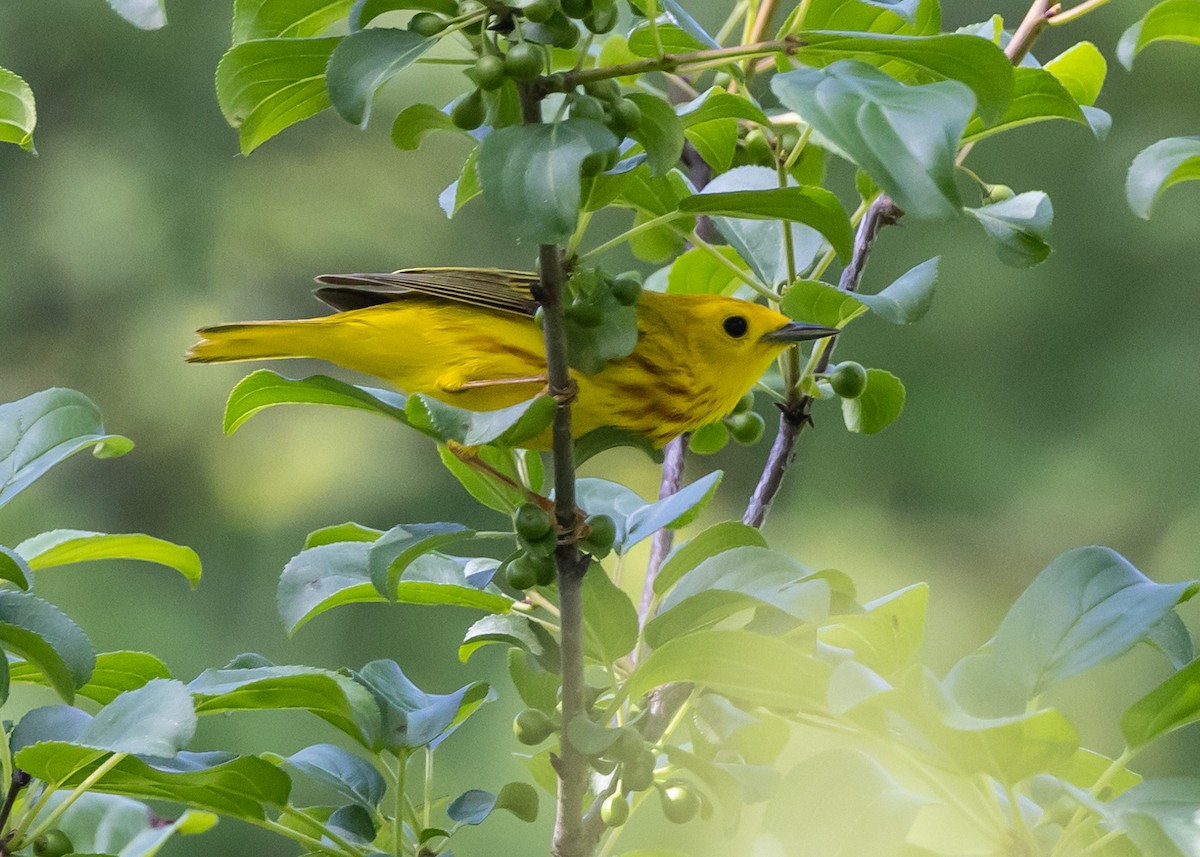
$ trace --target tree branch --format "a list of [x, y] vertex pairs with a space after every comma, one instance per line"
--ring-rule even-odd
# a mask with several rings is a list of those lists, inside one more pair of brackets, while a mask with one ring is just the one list
[[[772, 503], [780, 488], [787, 469], [794, 458], [796, 442], [803, 427], [811, 422], [812, 397], [803, 394], [794, 402], [780, 406], [781, 412], [779, 429], [760, 478], [743, 517], [743, 523], [755, 527], [761, 527]], [[887, 195], [879, 195], [870, 206], [859, 225], [850, 262], [843, 271], [839, 283], [840, 290], [852, 292], [857, 289], [875, 239], [882, 227], [896, 223], [902, 213]], [[824, 339], [818, 347], [822, 349], [817, 366], [818, 373], [827, 369], [837, 337]]]
[[[641, 599], [638, 611], [640, 627], [644, 627], [649, 617], [649, 613], [654, 595], [654, 583], [662, 564], [673, 544], [673, 531], [665, 528], [654, 532]], [[683, 435], [674, 439], [666, 446], [658, 498], [662, 500], [678, 492], [682, 486], [687, 437]]]

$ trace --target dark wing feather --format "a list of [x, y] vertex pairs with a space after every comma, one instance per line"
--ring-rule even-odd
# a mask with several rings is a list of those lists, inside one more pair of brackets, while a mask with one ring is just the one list
[[448, 268], [418, 268], [386, 273], [322, 275], [315, 279], [324, 286], [314, 291], [317, 297], [335, 309], [342, 311], [367, 307], [400, 300], [416, 295], [426, 295], [526, 316], [534, 315], [539, 304], [533, 293], [539, 279], [536, 274], [496, 269]]

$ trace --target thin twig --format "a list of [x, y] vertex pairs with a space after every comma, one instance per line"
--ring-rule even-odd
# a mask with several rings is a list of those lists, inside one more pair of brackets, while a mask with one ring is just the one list
[[[641, 600], [638, 611], [640, 627], [644, 627], [649, 617], [649, 613], [654, 597], [654, 583], [664, 560], [672, 547], [674, 531], [664, 528], [655, 532], [652, 543]], [[678, 492], [682, 484], [687, 440], [685, 435], [676, 438], [666, 445], [659, 494], [659, 500], [665, 499]]]

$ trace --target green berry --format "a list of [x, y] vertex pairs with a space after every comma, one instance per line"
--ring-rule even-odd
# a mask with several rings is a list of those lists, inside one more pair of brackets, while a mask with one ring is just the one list
[[557, 567], [554, 559], [553, 552], [541, 558], [535, 558], [535, 562], [537, 570], [537, 584], [540, 586], [548, 586], [556, 583], [557, 573]]
[[599, 757], [591, 757], [589, 761], [590, 766], [599, 773], [606, 775], [611, 774], [615, 769], [617, 764], [616, 760]]
[[615, 3], [601, 6], [597, 4], [590, 13], [583, 18], [584, 24], [591, 33], [598, 34], [605, 34], [614, 29], [618, 20], [618, 11]]
[[765, 432], [765, 422], [762, 416], [752, 411], [736, 414], [728, 418], [727, 422], [730, 434], [737, 443], [744, 445], [752, 445], [758, 443], [762, 438]]
[[721, 450], [727, 443], [729, 439], [729, 432], [724, 422], [718, 421], [701, 426], [692, 433], [689, 438], [689, 450], [697, 454], [704, 455], [713, 454]]
[[536, 504], [532, 503], [525, 503], [518, 508], [514, 516], [514, 523], [517, 534], [527, 541], [537, 541], [551, 531], [552, 523], [549, 513]]
[[497, 89], [503, 85], [508, 78], [503, 58], [494, 54], [485, 54], [476, 60], [473, 77], [475, 81], [482, 89], [490, 91]]
[[569, 50], [575, 47], [579, 43], [580, 35], [578, 27], [567, 18], [563, 16], [562, 20], [566, 25], [555, 29], [556, 35], [552, 43], [554, 47]]
[[1003, 184], [984, 184], [983, 188], [984, 192], [984, 196], [983, 200], [984, 204], [992, 204], [1014, 198], [1015, 193], [1011, 187]]
[[55, 828], [46, 831], [34, 839], [33, 846], [33, 853], [39, 857], [63, 857], [74, 852], [74, 846], [70, 839], [62, 830]]
[[518, 713], [513, 722], [513, 731], [515, 736], [520, 743], [530, 746], [539, 744], [547, 739], [554, 731], [553, 723], [545, 713], [537, 709], [527, 708]]
[[448, 22], [443, 17], [431, 12], [418, 12], [409, 23], [409, 29], [426, 38], [431, 38], [436, 36], [444, 30]]
[[749, 411], [754, 407], [755, 401], [755, 397], [753, 392], [748, 392], [741, 397], [731, 413], [735, 415], [745, 413]]
[[839, 396], [846, 399], [855, 399], [862, 395], [868, 383], [868, 377], [867, 370], [859, 363], [852, 361], [841, 362], [828, 377], [829, 383], [835, 393]]
[[575, 19], [582, 19], [592, 11], [592, 0], [561, 0], [561, 7], [566, 16]]
[[629, 803], [623, 794], [617, 792], [606, 797], [601, 806], [601, 818], [605, 825], [611, 828], [619, 827], [627, 822], [630, 812]]
[[464, 130], [474, 130], [482, 125], [486, 117], [486, 109], [484, 104], [481, 90], [477, 89], [461, 97], [453, 105], [450, 115], [451, 121], [458, 127]]
[[637, 104], [629, 98], [622, 97], [617, 99], [612, 103], [611, 108], [609, 127], [618, 137], [623, 137], [637, 129], [641, 121], [641, 111]]
[[598, 559], [604, 558], [612, 549], [616, 536], [616, 526], [612, 518], [606, 515], [593, 515], [586, 518], [587, 534], [581, 541], [581, 547], [588, 553]]
[[621, 91], [620, 84], [614, 79], [609, 78], [591, 82], [584, 84], [584, 91], [589, 95], [597, 98], [605, 102], [612, 102], [621, 97]]
[[572, 98], [569, 117], [577, 119], [587, 119], [599, 122], [604, 122], [604, 107], [600, 99], [587, 95], [577, 95]]
[[516, 590], [523, 591], [537, 585], [538, 571], [537, 565], [527, 553], [522, 553], [508, 563], [505, 570], [505, 578], [508, 584]]
[[747, 158], [750, 163], [758, 165], [771, 165], [775, 163], [775, 156], [761, 129], [755, 127], [747, 135], [744, 142]]
[[614, 278], [611, 284], [611, 291], [614, 298], [618, 303], [624, 306], [631, 306], [637, 303], [641, 293], [642, 287], [639, 276], [634, 272], [626, 272]]
[[529, 43], [522, 42], [514, 45], [510, 48], [504, 60], [504, 66], [509, 76], [518, 81], [526, 81], [534, 79], [541, 74], [544, 68], [544, 59], [541, 49]]
[[558, 9], [557, 4], [554, 0], [532, 0], [534, 1], [520, 8], [520, 10], [529, 21], [536, 23], [543, 23], [549, 20]]
[[690, 789], [680, 784], [666, 786], [661, 792], [661, 798], [663, 813], [668, 820], [677, 824], [683, 824], [689, 822], [697, 813], [700, 807], [699, 797]]

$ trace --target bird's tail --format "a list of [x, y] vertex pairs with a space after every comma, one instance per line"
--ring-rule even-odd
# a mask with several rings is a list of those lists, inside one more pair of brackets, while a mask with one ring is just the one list
[[203, 328], [197, 331], [200, 338], [186, 353], [185, 361], [195, 363], [213, 363], [313, 356], [308, 347], [312, 328], [311, 320], [232, 323]]

